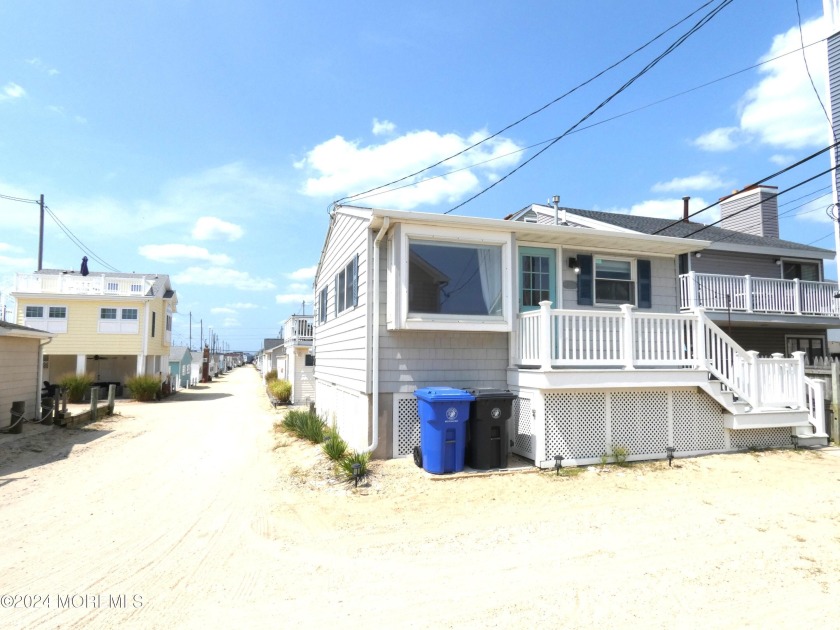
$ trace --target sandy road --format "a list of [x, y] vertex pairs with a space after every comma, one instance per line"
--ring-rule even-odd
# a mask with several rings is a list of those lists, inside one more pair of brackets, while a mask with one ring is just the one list
[[0, 556], [0, 594], [51, 596], [50, 606], [0, 608], [0, 627], [258, 628], [325, 627], [517, 628], [532, 625], [569, 628], [638, 624], [646, 628], [840, 627], [836, 606], [840, 593], [840, 458], [836, 452], [775, 451], [700, 458], [625, 468], [591, 469], [571, 478], [545, 473], [433, 482], [407, 460], [378, 463], [371, 485], [358, 491], [325, 481], [325, 465], [316, 447], [288, 440], [275, 451], [271, 426], [280, 414], [267, 406], [255, 371], [242, 367], [204, 389], [181, 393], [164, 403], [123, 405], [123, 416], [87, 431], [55, 433], [14, 453], [0, 445], [0, 530], [6, 538]]

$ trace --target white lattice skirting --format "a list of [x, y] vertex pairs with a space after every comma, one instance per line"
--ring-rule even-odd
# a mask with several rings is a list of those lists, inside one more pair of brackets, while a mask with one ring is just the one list
[[[565, 465], [598, 463], [618, 445], [629, 450], [628, 461], [666, 457], [666, 447], [674, 445], [678, 457], [751, 448], [778, 447], [790, 445], [790, 428], [730, 430], [724, 428], [722, 408], [698, 388], [608, 391], [521, 391], [513, 406], [513, 415], [508, 426], [508, 437], [512, 442], [511, 451], [543, 465], [553, 465], [555, 455], [562, 455]], [[420, 431], [416, 400], [411, 394], [394, 396], [394, 457], [407, 456], [419, 443]], [[544, 431], [540, 425], [544, 416]]]

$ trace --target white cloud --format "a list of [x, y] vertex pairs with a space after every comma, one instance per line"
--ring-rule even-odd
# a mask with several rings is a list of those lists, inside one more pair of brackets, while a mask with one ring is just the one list
[[205, 216], [199, 218], [196, 222], [191, 235], [198, 240], [207, 240], [224, 238], [230, 241], [238, 240], [244, 234], [244, 230], [239, 226], [214, 217]]
[[793, 157], [789, 155], [779, 154], [775, 154], [769, 157], [770, 162], [778, 166], [786, 166], [790, 164], [794, 161]]
[[718, 175], [705, 171], [695, 175], [679, 178], [675, 178], [667, 182], [660, 182], [653, 185], [651, 191], [661, 193], [670, 192], [683, 192], [705, 190], [714, 190], [732, 186], [732, 183], [721, 179]]
[[26, 95], [25, 89], [16, 83], [10, 82], [4, 86], [0, 92], [0, 101], [20, 98]]
[[214, 314], [232, 314], [230, 315], [236, 314], [237, 311], [235, 309], [226, 307], [216, 307], [211, 309], [211, 313]]
[[211, 254], [207, 249], [192, 245], [178, 244], [162, 244], [160, 245], [145, 245], [138, 248], [138, 253], [148, 259], [155, 261], [172, 263], [187, 260], [197, 260], [206, 261], [216, 265], [229, 265], [233, 261], [230, 257], [224, 254]]
[[293, 292], [304, 292], [311, 289], [311, 285], [309, 285], [302, 283], [292, 283], [287, 286], [287, 290]]
[[34, 56], [34, 58], [26, 60], [26, 62], [34, 67], [50, 76], [54, 76], [59, 74], [58, 70], [45, 64], [40, 58]]
[[228, 328], [235, 328], [240, 326], [240, 323], [238, 319], [234, 317], [229, 317], [224, 319], [223, 323], [223, 327]]
[[311, 293], [288, 293], [277, 295], [275, 299], [278, 304], [300, 303], [302, 302], [311, 303], [313, 297]]
[[742, 131], [737, 127], [723, 127], [711, 131], [702, 135], [694, 140], [693, 144], [699, 148], [706, 151], [715, 152], [731, 151], [738, 147], [741, 143]]
[[381, 121], [375, 118], [374, 118], [372, 127], [372, 131], [374, 135], [389, 135], [394, 132], [396, 128], [395, 124], [389, 121], [385, 120]]
[[[717, 129], [698, 138], [694, 143], [701, 148], [712, 151], [729, 150], [735, 145], [755, 141], [772, 146], [792, 150], [826, 145], [830, 135], [829, 126], [817, 96], [826, 104], [827, 55], [825, 44], [808, 47], [805, 52], [810, 72], [816, 86], [816, 93], [810, 82], [801, 53], [790, 54], [759, 69], [763, 78], [742, 97], [739, 109], [739, 127]], [[761, 58], [762, 62], [801, 47], [799, 27], [797, 26], [775, 37], [769, 51]], [[802, 24], [803, 38], [806, 44], [820, 40], [830, 34], [828, 21], [821, 17]]]
[[[476, 132], [467, 138], [453, 133], [442, 134], [432, 131], [413, 131], [378, 144], [366, 145], [337, 136], [320, 144], [307, 153], [306, 157], [294, 165], [298, 168], [305, 170], [309, 176], [304, 183], [302, 193], [310, 197], [335, 198], [356, 193], [400, 178], [459, 152], [487, 135], [485, 131]], [[356, 202], [399, 209], [411, 209], [424, 204], [455, 203], [488, 183], [496, 170], [507, 170], [519, 161], [521, 147], [512, 140], [498, 137], [446, 163], [442, 176], [395, 191], [357, 198]], [[414, 183], [442, 172], [437, 170], [406, 180], [403, 184]], [[453, 172], [471, 166], [475, 168]]]
[[228, 287], [246, 291], [262, 291], [274, 289], [275, 285], [271, 280], [263, 278], [253, 278], [246, 272], [220, 267], [190, 267], [183, 271], [172, 276], [173, 284], [190, 284], [217, 287], [221, 288]]
[[16, 253], [20, 252], [21, 254], [24, 250], [20, 247], [6, 243], [0, 242], [0, 252], [11, 252]]
[[310, 280], [314, 279], [317, 269], [317, 265], [312, 265], [314, 266], [302, 268], [290, 273], [286, 274], [288, 278], [295, 280]]

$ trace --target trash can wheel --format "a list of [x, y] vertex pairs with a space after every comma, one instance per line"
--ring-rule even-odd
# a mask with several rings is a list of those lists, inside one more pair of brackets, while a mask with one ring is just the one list
[[413, 456], [414, 462], [418, 467], [422, 467], [422, 452], [420, 446], [415, 446], [413, 450]]

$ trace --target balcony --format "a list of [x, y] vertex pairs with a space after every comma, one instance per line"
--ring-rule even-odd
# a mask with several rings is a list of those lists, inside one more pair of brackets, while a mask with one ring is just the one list
[[24, 274], [20, 273], [16, 275], [15, 292], [22, 293], [41, 294], [84, 295], [99, 296], [103, 295], [126, 296], [145, 296], [155, 281], [155, 276], [115, 277], [107, 277], [103, 275], [95, 275], [83, 276], [75, 274]]
[[304, 316], [292, 316], [284, 323], [282, 335], [285, 345], [311, 345], [313, 338], [313, 316]]
[[681, 311], [687, 311], [700, 307], [713, 311], [765, 314], [796, 315], [815, 317], [837, 317], [840, 313], [840, 302], [835, 296], [838, 292], [838, 284], [834, 282], [821, 282], [752, 277], [748, 275], [742, 276], [711, 274], [691, 272], [680, 276]]

